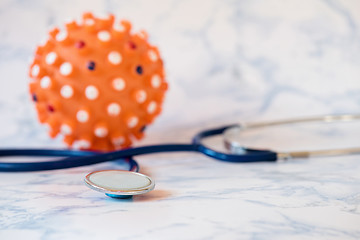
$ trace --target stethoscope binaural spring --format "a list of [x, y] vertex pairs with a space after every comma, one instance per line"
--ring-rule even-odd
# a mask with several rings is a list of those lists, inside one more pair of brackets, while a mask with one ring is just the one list
[[[326, 150], [309, 151], [287, 152], [278, 152], [271, 150], [267, 150], [247, 148], [241, 145], [234, 137], [249, 129], [268, 127], [289, 124], [312, 122], [344, 122], [360, 120], [360, 114], [349, 114], [345, 115], [329, 115], [314, 117], [256, 123], [235, 124], [223, 127], [202, 131], [194, 136], [191, 143], [187, 144], [166, 144], [145, 146], [104, 153], [88, 151], [60, 150], [36, 149], [4, 149], [0, 150], [0, 157], [16, 156], [58, 157], [66, 157], [61, 160], [37, 162], [0, 162], [0, 172], [21, 172], [63, 169], [83, 166], [121, 159], [128, 163], [128, 171], [120, 170], [109, 170], [93, 172], [86, 176], [85, 181], [88, 186], [95, 190], [103, 192], [112, 197], [125, 197], [144, 193], [150, 191], [154, 188], [154, 182], [148, 177], [139, 173], [139, 166], [133, 157], [139, 155], [164, 152], [198, 152], [215, 159], [223, 161], [240, 163], [253, 162], [267, 162], [276, 161], [281, 159], [304, 158], [316, 156], [322, 156], [360, 153], [360, 147]], [[218, 151], [208, 147], [203, 144], [203, 139], [223, 134], [223, 141], [228, 153]], [[112, 186], [112, 181], [128, 181], [125, 179], [133, 179], [127, 184], [132, 186], [132, 188], [124, 187], [116, 187]]]

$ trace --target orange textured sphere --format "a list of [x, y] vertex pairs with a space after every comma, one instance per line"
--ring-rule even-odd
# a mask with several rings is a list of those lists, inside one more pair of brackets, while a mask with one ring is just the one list
[[66, 28], [62, 30], [56, 28], [50, 31], [49, 38], [45, 44], [37, 47], [34, 59], [30, 67], [29, 74], [32, 80], [30, 84], [30, 92], [35, 103], [39, 121], [48, 125], [50, 137], [56, 137], [60, 132], [64, 137], [64, 143], [74, 148], [107, 151], [129, 147], [134, 137], [138, 139], [142, 139], [145, 126], [150, 124], [161, 111], [161, 107], [167, 87], [164, 74], [163, 63], [160, 57], [158, 49], [147, 42], [147, 35], [144, 31], [137, 34], [130, 33], [131, 25], [128, 21], [115, 22], [113, 14], [104, 19], [97, 18], [87, 12], [83, 17], [82, 23], [72, 22], [66, 24]]

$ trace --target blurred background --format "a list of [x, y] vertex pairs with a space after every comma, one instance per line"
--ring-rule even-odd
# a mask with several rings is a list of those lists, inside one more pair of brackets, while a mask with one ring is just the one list
[[354, 0], [341, 1], [337, 0], [245, 0], [241, 1], [189, 0], [138, 0], [130, 1], [108, 0], [56, 0], [48, 1], [0, 0], [0, 146], [63, 146], [60, 139], [50, 141], [45, 127], [38, 124], [35, 112], [28, 93], [28, 67], [35, 48], [53, 26], [60, 26], [68, 20], [81, 17], [83, 12], [90, 11], [99, 16], [110, 12], [122, 19], [127, 19], [131, 21], [135, 30], [146, 30], [149, 34], [151, 43], [159, 47], [164, 61], [169, 85], [162, 113], [148, 131], [147, 137], [143, 142], [151, 142], [159, 139], [175, 141], [185, 139], [204, 126], [210, 126], [241, 121], [249, 121], [335, 113], [360, 112], [360, 1]]

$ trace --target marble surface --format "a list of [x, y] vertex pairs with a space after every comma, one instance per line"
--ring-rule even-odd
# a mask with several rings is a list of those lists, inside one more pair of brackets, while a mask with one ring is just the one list
[[[0, 147], [64, 147], [60, 139], [50, 140], [44, 127], [37, 123], [34, 109], [27, 93], [27, 81], [28, 61], [34, 50], [51, 26], [58, 25], [87, 11], [103, 14], [109, 11], [132, 22], [137, 29], [146, 29], [150, 34], [151, 42], [159, 46], [166, 65], [167, 79], [170, 86], [162, 114], [148, 130], [146, 138], [135, 145], [168, 142], [186, 142], [195, 133], [203, 128], [239, 121], [254, 121], [329, 113], [360, 112], [360, 2], [355, 0], [280, 1], [276, 0], [236, 1], [197, 0], [193, 1], [157, 0], [150, 1], [84, 0], [42, 1], [0, 0], [0, 7]], [[155, 191], [129, 200], [115, 200], [87, 188], [83, 182], [84, 176], [92, 170], [122, 168], [118, 163], [108, 163], [66, 170], [30, 173], [0, 173], [0, 239], [265, 239], [360, 239], [360, 156], [350, 156], [312, 159], [273, 163], [235, 164], [219, 162], [194, 153], [149, 155], [138, 158], [142, 172], [151, 176], [156, 182]], [[276, 134], [259, 134], [254, 144], [268, 148], [270, 142], [276, 147], [297, 147], [299, 143], [315, 149], [319, 137], [336, 140], [330, 146], [356, 144], [360, 131], [347, 130], [342, 135], [335, 126], [321, 132], [315, 126], [288, 141], [274, 138]], [[286, 130], [279, 130], [285, 139], [290, 136]]]

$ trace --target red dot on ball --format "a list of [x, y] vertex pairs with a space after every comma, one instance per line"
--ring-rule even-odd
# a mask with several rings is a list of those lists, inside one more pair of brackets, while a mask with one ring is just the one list
[[79, 41], [75, 43], [75, 47], [80, 49], [84, 47], [85, 46], [85, 42], [83, 41]]
[[48, 107], [47, 107], [49, 112], [54, 112], [55, 110], [53, 106], [52, 105], [48, 105]]
[[130, 41], [128, 44], [129, 48], [134, 50], [135, 49], [137, 48], [136, 44], [134, 42]]

